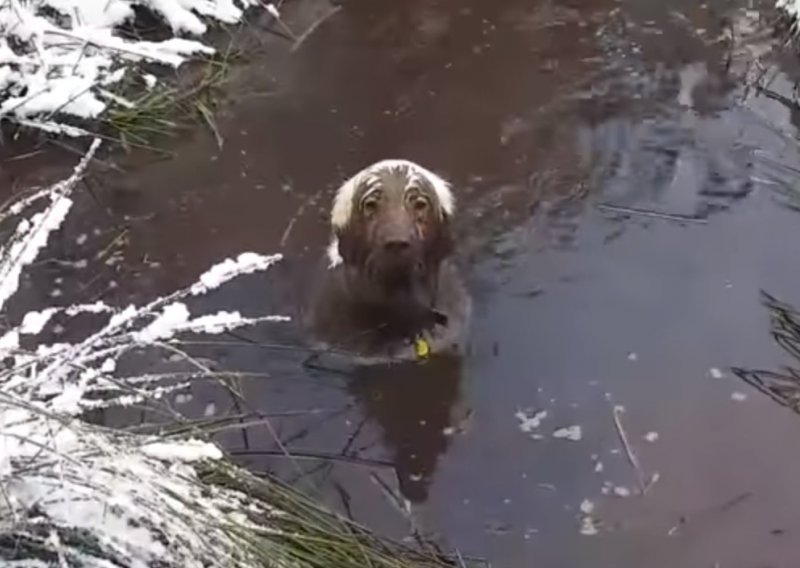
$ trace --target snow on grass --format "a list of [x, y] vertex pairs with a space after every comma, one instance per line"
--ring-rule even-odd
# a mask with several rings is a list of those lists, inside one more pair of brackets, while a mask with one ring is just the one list
[[[263, 321], [280, 321], [286, 318], [274, 316], [246, 318], [234, 311], [194, 317], [180, 299], [204, 292], [236, 276], [268, 268], [281, 257], [246, 253], [209, 270], [215, 277], [140, 307], [130, 306], [120, 312], [102, 303], [36, 310], [25, 315], [19, 325], [4, 332], [0, 338], [0, 472], [0, 536], [0, 559], [4, 561], [23, 560], [30, 565], [57, 557], [61, 566], [259, 566], [259, 557], [243, 539], [249, 531], [266, 531], [270, 529], [251, 520], [273, 518], [277, 512], [261, 501], [249, 499], [243, 492], [203, 484], [197, 464], [219, 461], [223, 454], [215, 445], [199, 440], [176, 440], [114, 432], [82, 422], [79, 417], [85, 408], [101, 408], [156, 398], [181, 385], [157, 386], [146, 377], [113, 376], [117, 360], [131, 349], [162, 345], [181, 332], [216, 333]], [[9, 243], [0, 248], [0, 274], [2, 278], [0, 308], [15, 294], [23, 269], [37, 258], [52, 232], [57, 231], [70, 208], [72, 193], [99, 144], [96, 140], [71, 177], [11, 208], [2, 218], [8, 222], [43, 203], [44, 209], [19, 221]], [[57, 312], [70, 317], [82, 313], [109, 314], [107, 321], [80, 343], [39, 344], [34, 348], [22, 349], [19, 335], [38, 336]]]
[[244, 9], [259, 4], [258, 0], [1, 0], [0, 5], [0, 119], [6, 119], [47, 132], [75, 136], [87, 134], [83, 129], [66, 123], [71, 119], [97, 119], [113, 104], [126, 106], [130, 104], [107, 90], [129, 75], [139, 73], [142, 81], [152, 88], [155, 77], [141, 73], [136, 63], [151, 62], [175, 68], [197, 54], [213, 54], [214, 50], [197, 39], [174, 37], [161, 41], [130, 40], [119, 36], [120, 26], [133, 20], [135, 5], [144, 8], [160, 18], [177, 34], [200, 36], [207, 31], [206, 20], [233, 24], [242, 18]]
[[776, 0], [775, 4], [777, 8], [785, 11], [789, 16], [793, 18], [797, 18], [800, 14], [800, 0]]
[[46, 414], [39, 406], [5, 394], [0, 395], [0, 482], [7, 498], [0, 501], [0, 533], [12, 537], [6, 541], [26, 544], [16, 552], [0, 544], [0, 559], [43, 560], [54, 553], [64, 560], [62, 566], [203, 566], [255, 566], [256, 556], [230, 535], [252, 529], [254, 523], [236, 510], [248, 510], [250, 516], [271, 517], [275, 512], [258, 502], [248, 502], [244, 494], [220, 489], [211, 492], [201, 482], [194, 464], [221, 459], [222, 454], [214, 445], [194, 440], [144, 443], [135, 436], [118, 433], [112, 434], [74, 419], [68, 420]]
[[[244, 317], [236, 310], [194, 315], [187, 302], [239, 276], [269, 269], [281, 256], [247, 252], [213, 266], [192, 285], [145, 304], [118, 309], [100, 302], [62, 307], [43, 307], [24, 315], [16, 326], [0, 328], [0, 565], [24, 567], [145, 568], [309, 568], [328, 565], [340, 568], [446, 568], [457, 564], [437, 552], [424, 552], [375, 536], [354, 523], [336, 515], [274, 479], [257, 477], [230, 463], [217, 446], [199, 438], [203, 433], [175, 413], [184, 434], [154, 436], [109, 429], [83, 421], [83, 411], [154, 401], [191, 384], [191, 379], [214, 377], [214, 373], [184, 354], [198, 370], [177, 375], [122, 374], [118, 361], [129, 352], [161, 349], [173, 355], [180, 350], [180, 333], [214, 334], [247, 325], [286, 320], [281, 316]], [[0, 225], [17, 224], [9, 242], [0, 248], [0, 275], [4, 275], [0, 322], [8, 322], [6, 306], [13, 298], [23, 271], [47, 245], [49, 235], [60, 229], [79, 180], [99, 143], [95, 142], [70, 178], [19, 201], [0, 213]], [[96, 314], [101, 321], [81, 342], [49, 344], [38, 338], [57, 314], [68, 319], [87, 313]]]
[[46, 202], [44, 210], [28, 218], [20, 220], [14, 233], [7, 243], [0, 245], [0, 311], [4, 306], [5, 302], [16, 292], [22, 270], [34, 260], [45, 245], [50, 234], [61, 225], [72, 205], [71, 193], [100, 144], [99, 140], [94, 140], [83, 160], [78, 164], [70, 177], [47, 190], [37, 192], [19, 203], [11, 206], [7, 214], [0, 214], [0, 222], [10, 215], [17, 215], [25, 208], [39, 201]]

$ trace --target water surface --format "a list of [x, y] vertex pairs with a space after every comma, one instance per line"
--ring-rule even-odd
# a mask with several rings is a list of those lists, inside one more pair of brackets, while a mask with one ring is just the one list
[[[275, 349], [302, 341], [294, 324], [264, 326], [196, 349], [219, 367], [269, 374], [240, 384], [250, 409], [264, 414], [316, 409], [296, 416], [275, 416], [271, 425], [221, 435], [229, 451], [254, 470], [276, 470], [345, 512], [391, 535], [407, 535], [407, 521], [387, 499], [387, 490], [407, 499], [419, 529], [499, 567], [544, 566], [562, 567], [791, 566], [798, 552], [800, 454], [787, 450], [800, 435], [800, 418], [753, 391], [729, 372], [731, 366], [777, 367], [787, 362], [772, 341], [760, 289], [799, 303], [800, 270], [790, 259], [800, 237], [800, 219], [774, 191], [791, 184], [799, 162], [794, 115], [777, 101], [746, 87], [760, 74], [756, 57], [771, 74], [771, 89], [788, 94], [791, 69], [768, 52], [775, 44], [754, 3], [635, 0], [612, 1], [350, 0], [292, 52], [284, 40], [252, 28], [245, 36], [258, 56], [238, 70], [234, 99], [220, 119], [223, 148], [205, 131], [179, 142], [172, 159], [132, 165], [129, 175], [106, 174], [34, 273], [18, 310], [56, 299], [141, 301], [189, 283], [212, 263], [245, 250], [285, 253], [286, 261], [269, 274], [248, 277], [209, 297], [204, 309], [237, 308], [249, 314], [297, 313], [328, 237], [327, 209], [338, 182], [372, 161], [393, 156], [416, 160], [452, 180], [459, 202], [460, 255], [476, 303], [471, 352], [462, 360], [445, 359], [375, 371], [309, 369], [303, 350]], [[193, 414], [237, 411], [222, 388], [199, 384], [175, 406]], [[286, 7], [287, 24], [301, 30], [331, 8], [320, 1], [300, 0]], [[644, 496], [613, 419], [613, 406], [624, 406], [621, 422], [648, 484], [658, 474]], [[538, 427], [524, 432], [518, 415], [548, 411]], [[553, 438], [555, 429], [580, 425], [581, 440]], [[581, 535], [586, 501], [599, 534]], [[608, 210], [607, 205], [667, 214], [668, 218]], [[129, 412], [106, 415], [108, 423], [128, 422]], [[297, 459], [282, 458], [276, 435]], [[69, 263], [88, 257], [92, 273]]]

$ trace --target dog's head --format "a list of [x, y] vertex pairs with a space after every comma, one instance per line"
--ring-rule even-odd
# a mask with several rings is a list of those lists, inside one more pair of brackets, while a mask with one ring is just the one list
[[447, 182], [432, 172], [412, 162], [403, 160], [385, 160], [374, 164], [360, 171], [340, 187], [335, 197], [331, 215], [333, 239], [328, 251], [331, 267], [342, 263], [357, 270], [364, 276], [385, 288], [401, 287], [412, 283], [415, 278], [431, 274], [438, 268], [440, 262], [452, 252], [453, 244], [449, 223], [454, 212], [454, 198]]

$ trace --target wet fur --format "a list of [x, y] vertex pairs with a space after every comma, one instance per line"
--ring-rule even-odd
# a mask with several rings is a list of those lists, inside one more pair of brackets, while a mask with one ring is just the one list
[[[433, 353], [458, 351], [462, 347], [471, 310], [471, 301], [452, 258], [455, 247], [451, 228], [454, 200], [447, 183], [431, 172], [411, 162], [388, 159], [365, 168], [342, 185], [338, 191], [331, 211], [332, 241], [328, 251], [327, 267], [314, 298], [307, 322], [320, 347], [344, 351], [364, 362], [381, 362], [414, 358], [413, 339], [421, 335], [427, 340]], [[362, 204], [374, 194], [380, 196], [380, 204], [375, 214], [363, 212]], [[408, 245], [399, 256], [386, 253], [387, 242], [401, 240]], [[423, 215], [407, 205], [416, 197], [430, 204]]]

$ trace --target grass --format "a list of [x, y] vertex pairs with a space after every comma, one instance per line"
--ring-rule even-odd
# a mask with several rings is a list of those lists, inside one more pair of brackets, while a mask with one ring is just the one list
[[[789, 366], [780, 371], [734, 368], [733, 372], [748, 384], [780, 404], [800, 414], [800, 370], [794, 367]], [[762, 292], [762, 299], [770, 314], [771, 334], [780, 347], [800, 364], [800, 311], [768, 294]]]
[[[0, 297], [0, 526], [0, 564], [100, 568], [139, 566], [177, 568], [191, 566], [230, 568], [439, 568], [467, 566], [460, 555], [448, 555], [418, 540], [415, 546], [381, 537], [268, 474], [256, 475], [234, 464], [219, 448], [206, 441], [220, 424], [191, 422], [172, 408], [166, 395], [186, 389], [196, 380], [226, 382], [226, 378], [181, 350], [183, 334], [215, 334], [259, 323], [280, 326], [281, 316], [242, 317], [238, 312], [192, 314], [192, 300], [240, 276], [266, 270], [280, 258], [246, 253], [213, 266], [190, 286], [138, 306], [122, 309], [99, 302], [84, 305], [48, 306], [27, 314], [17, 326], [6, 321], [4, 308], [14, 296], [23, 275], [67, 217], [74, 193], [100, 143], [98, 138], [68, 179], [24, 196], [0, 211], [0, 229], [17, 226], [0, 246], [0, 274], [5, 288]], [[161, 435], [108, 429], [86, 420], [91, 411], [141, 406], [156, 409], [173, 427]], [[190, 371], [158, 374], [126, 373], [119, 370], [126, 356], [148, 350], [158, 357], [180, 354]], [[57, 317], [65, 317], [66, 325], [87, 312], [103, 319], [77, 342], [46, 344], [40, 337]]]
[[223, 142], [215, 117], [230, 77], [231, 66], [243, 58], [243, 54], [235, 49], [231, 40], [225, 50], [210, 57], [189, 63], [184, 77], [177, 77], [168, 85], [162, 80], [150, 90], [139, 81], [128, 81], [119, 85], [114, 94], [132, 104], [113, 104], [100, 122], [103, 136], [117, 142], [127, 151], [138, 148], [155, 150], [165, 138], [173, 137], [202, 125], [209, 129], [221, 147]]
[[203, 482], [245, 493], [250, 498], [284, 512], [279, 518], [269, 520], [273, 525], [277, 523], [280, 532], [255, 538], [245, 538], [245, 545], [252, 546], [255, 554], [263, 558], [265, 566], [274, 560], [291, 565], [324, 568], [332, 567], [351, 568], [375, 567], [386, 568], [441, 568], [458, 566], [464, 563], [433, 549], [417, 549], [401, 543], [378, 537], [362, 526], [329, 512], [312, 499], [306, 497], [291, 487], [274, 478], [258, 478], [237, 467], [226, 464], [216, 464], [200, 474]]
[[[99, 567], [143, 565], [173, 568], [195, 565], [224, 568], [455, 568], [468, 566], [460, 556], [449, 556], [429, 546], [416, 547], [378, 536], [364, 527], [333, 512], [272, 476], [258, 477], [223, 459], [199, 459], [184, 463], [177, 459], [144, 457], [139, 450], [151, 443], [161, 443], [160, 438], [120, 433], [55, 414], [3, 393], [0, 397], [0, 416], [9, 427], [0, 437], [7, 443], [17, 436], [35, 447], [25, 455], [15, 454], [13, 463], [0, 474], [0, 488], [5, 499], [0, 502], [0, 562], [45, 562], [49, 565]], [[106, 529], [126, 524], [139, 532], [128, 539], [125, 530]], [[21, 412], [29, 426], [22, 436], [17, 428]], [[83, 510], [73, 522], [69, 509]], [[153, 550], [160, 551], [162, 544], [167, 550], [153, 559]], [[62, 438], [80, 440], [70, 446]], [[93, 518], [87, 523], [87, 510]]]

